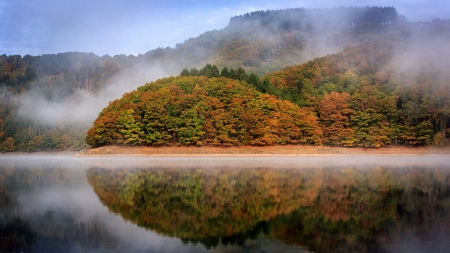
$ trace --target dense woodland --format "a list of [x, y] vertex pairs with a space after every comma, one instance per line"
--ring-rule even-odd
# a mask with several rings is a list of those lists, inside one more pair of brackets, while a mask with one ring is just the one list
[[450, 86], [448, 82], [450, 76], [446, 70], [448, 65], [437, 66], [424, 56], [423, 62], [415, 63], [414, 70], [410, 69], [406, 72], [401, 69], [404, 65], [396, 65], [395, 61], [403, 61], [402, 56], [396, 56], [393, 43], [380, 40], [375, 42], [345, 50], [338, 54], [316, 59], [305, 64], [292, 67], [265, 76], [261, 90], [292, 101], [303, 107], [311, 107], [317, 113], [323, 135], [323, 144], [331, 145], [377, 147], [394, 144], [417, 145], [444, 145], [448, 140], [449, 135], [450, 97]]
[[316, 115], [306, 108], [301, 108], [285, 100], [280, 100], [273, 96], [256, 91], [245, 82], [222, 77], [187, 76], [187, 77], [168, 78], [159, 80], [141, 87], [136, 91], [127, 94], [119, 100], [114, 101], [102, 111], [87, 135], [87, 143], [94, 147], [111, 144], [150, 145], [167, 145], [171, 144], [190, 145], [262, 145], [285, 144], [314, 144], [319, 143], [321, 134]]
[[[168, 80], [199, 80], [197, 86], [228, 82], [251, 90], [252, 98], [239, 94], [227, 95], [243, 97], [275, 104], [285, 103], [296, 108], [298, 116], [292, 123], [299, 129], [287, 129], [286, 118], [266, 114], [261, 124], [271, 126], [258, 134], [245, 127], [245, 132], [228, 132], [226, 123], [208, 123], [212, 116], [196, 105], [191, 104], [198, 120], [193, 140], [181, 139], [177, 131], [185, 126], [179, 123], [163, 141], [150, 141], [148, 131], [152, 131], [148, 123], [137, 123], [146, 136], [137, 141], [125, 142], [120, 126], [115, 125], [117, 142], [111, 140], [96, 142], [88, 136], [90, 144], [96, 146], [108, 143], [126, 143], [150, 145], [176, 144], [203, 145], [266, 145], [294, 143], [374, 147], [390, 145], [445, 145], [448, 141], [449, 107], [448, 63], [442, 60], [449, 52], [448, 43], [435, 44], [450, 39], [450, 21], [441, 21], [409, 23], [391, 7], [342, 7], [322, 10], [291, 9], [276, 11], [260, 11], [231, 18], [229, 26], [219, 31], [211, 31], [179, 44], [174, 48], [160, 48], [141, 55], [97, 56], [91, 53], [62, 53], [55, 55], [29, 56], [0, 56], [0, 149], [4, 152], [15, 151], [74, 150], [86, 148], [85, 135], [91, 125], [84, 122], [78, 124], [40, 120], [19, 113], [22, 103], [36, 98], [54, 103], [67, 103], [75, 105], [83, 98], [79, 93], [98, 94], [125, 73], [145, 69], [152, 72], [152, 66], [158, 65], [169, 75], [176, 75], [181, 72], [180, 78], [154, 82], [162, 83]], [[300, 136], [303, 121], [311, 122], [314, 117], [314, 132], [307, 140]], [[186, 96], [198, 96], [196, 102], [212, 99], [211, 94], [192, 94], [181, 88]], [[222, 102], [224, 110], [233, 105], [227, 99], [214, 96]], [[282, 127], [296, 133], [280, 133]], [[250, 111], [234, 119], [243, 120]], [[136, 121], [144, 115], [132, 114]], [[410, 52], [422, 52], [409, 58]], [[227, 111], [223, 119], [227, 118], [233, 112]], [[272, 113], [282, 108], [278, 104]], [[36, 103], [35, 110], [39, 110], [40, 105]]]
[[442, 79], [447, 73], [429, 69], [424, 65], [419, 77], [406, 76], [390, 64], [394, 58], [392, 45], [387, 42], [381, 41], [351, 48], [337, 54], [321, 58], [265, 76], [261, 81], [254, 72], [248, 75], [242, 67], [236, 70], [224, 67], [220, 72], [216, 65], [207, 65], [201, 69], [182, 70], [180, 77], [162, 79], [141, 87], [110, 104], [100, 115], [86, 136], [88, 144], [95, 147], [109, 144], [156, 145], [224, 145], [322, 144], [336, 146], [380, 147], [390, 145], [444, 145], [447, 141], [450, 108], [449, 103], [450, 87], [446, 82], [425, 73], [437, 73]]

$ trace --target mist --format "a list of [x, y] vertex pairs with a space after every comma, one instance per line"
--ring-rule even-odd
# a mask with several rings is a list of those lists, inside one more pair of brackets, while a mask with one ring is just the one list
[[[144, 168], [145, 164], [155, 167], [163, 166], [168, 163], [174, 165], [170, 158], [162, 159], [130, 159], [88, 158], [77, 158], [61, 155], [44, 156], [40, 155], [28, 156], [13, 155], [0, 157], [0, 175], [13, 174], [16, 181], [7, 183], [0, 177], [2, 188], [0, 195], [4, 193], [11, 197], [12, 206], [3, 205], [0, 213], [3, 218], [0, 222], [0, 227], [10, 219], [18, 219], [25, 220], [31, 230], [38, 234], [38, 241], [35, 245], [34, 252], [54, 252], [57, 248], [65, 251], [84, 252], [220, 252], [245, 252], [248, 247], [265, 249], [266, 252], [279, 252], [280, 248], [284, 250], [292, 250], [298, 248], [259, 236], [254, 242], [247, 241], [244, 246], [219, 244], [217, 248], [208, 249], [200, 243], [186, 243], [175, 237], [169, 237], [139, 226], [126, 220], [118, 214], [114, 213], [100, 201], [87, 179], [86, 172], [90, 169], [96, 169], [95, 164], [105, 164], [101, 168], [111, 169], [118, 168]], [[188, 168], [202, 163], [204, 167], [219, 167], [222, 161], [208, 159], [191, 162], [189, 158], [183, 160], [177, 159], [175, 165], [188, 164]]]
[[157, 63], [152, 65], [142, 64], [136, 64], [131, 68], [122, 71], [97, 92], [93, 92], [86, 90], [77, 90], [68, 98], [61, 100], [51, 100], [36, 90], [32, 89], [19, 98], [19, 107], [18, 112], [19, 116], [32, 120], [44, 125], [58, 126], [65, 125], [77, 125], [86, 127], [91, 125], [103, 108], [107, 106], [110, 101], [120, 98], [124, 93], [133, 91], [138, 87], [155, 80], [175, 74], [176, 68], [170, 71]]
[[[107, 207], [103, 205], [87, 181], [86, 172], [91, 166], [82, 160], [62, 155], [40, 156], [29, 156], [13, 155], [0, 157], [0, 171], [2, 175], [16, 173], [14, 179], [21, 182], [3, 182], [4, 178], [0, 176], [1, 186], [0, 196], [6, 193], [8, 201], [1, 208], [0, 228], [6, 220], [19, 218], [26, 221], [40, 236], [40, 240], [44, 241], [43, 245], [36, 244], [35, 252], [51, 252], [61, 247], [70, 253], [68, 249], [73, 247], [76, 253], [80, 251], [80, 245], [84, 252], [110, 252], [95, 243], [97, 239], [102, 243], [109, 243], [117, 248], [131, 252], [206, 252], [205, 248], [200, 245], [185, 245], [180, 239], [167, 237], [139, 227], [110, 212]], [[88, 233], [100, 233], [95, 236]], [[97, 238], [90, 241], [91, 236]], [[24, 181], [28, 185], [21, 185]]]
[[[1, 197], [7, 200], [1, 208], [0, 226], [13, 219], [25, 220], [30, 230], [38, 234], [35, 252], [47, 252], [59, 249], [88, 252], [115, 252], [119, 251], [140, 252], [246, 252], [249, 248], [269, 252], [308, 252], [306, 248], [287, 244], [270, 236], [261, 235], [254, 239], [245, 241], [244, 245], [219, 245], [212, 249], [208, 249], [200, 243], [186, 243], [175, 237], [169, 237], [151, 230], [143, 228], [125, 219], [119, 214], [109, 209], [107, 204], [102, 203], [88, 180], [87, 171], [100, 169], [104, 173], [115, 173], [115, 169], [119, 169], [118, 176], [130, 169], [132, 175], [134, 169], [150, 169], [164, 174], [187, 169], [202, 170], [211, 175], [222, 169], [230, 169], [245, 172], [251, 169], [273, 170], [275, 176], [277, 168], [283, 171], [287, 169], [314, 171], [324, 168], [324, 172], [330, 172], [335, 168], [337, 173], [345, 171], [353, 178], [358, 171], [373, 171], [385, 176], [384, 170], [392, 170], [394, 174], [409, 173], [417, 173], [432, 181], [412, 183], [413, 189], [429, 186], [439, 189], [439, 182], [445, 185], [445, 177], [432, 179], [422, 172], [430, 172], [433, 176], [436, 170], [444, 171], [449, 166], [450, 158], [446, 156], [394, 157], [317, 157], [252, 157], [237, 159], [230, 157], [183, 157], [173, 158], [169, 157], [107, 158], [77, 158], [65, 156], [12, 156], [0, 156], [0, 165]], [[381, 243], [386, 252], [408, 251], [408, 242], [417, 240], [427, 243], [415, 248], [424, 250], [433, 247], [443, 248], [448, 231], [438, 219], [424, 226], [432, 230], [425, 231], [423, 235], [398, 227], [400, 232], [395, 230], [390, 233], [390, 241]], [[330, 187], [336, 187], [334, 177], [324, 173], [323, 177], [331, 180]], [[374, 177], [374, 183], [379, 182], [380, 178]], [[437, 200], [431, 197], [430, 203]]]
[[[231, 25], [219, 31], [206, 32], [198, 37], [188, 40], [174, 48], [158, 48], [138, 57], [130, 56], [126, 58], [125, 62], [128, 66], [122, 66], [117, 74], [97, 91], [93, 92], [87, 89], [78, 89], [71, 87], [74, 91], [67, 97], [61, 97], [58, 93], [50, 97], [39, 90], [39, 87], [33, 87], [19, 97], [18, 108], [18, 116], [40, 124], [55, 127], [63, 125], [74, 125], [84, 127], [91, 126], [101, 110], [107, 106], [110, 101], [120, 98], [124, 93], [133, 91], [138, 87], [161, 78], [178, 75], [183, 68], [201, 68], [207, 63], [223, 65], [236, 68], [243, 66], [250, 72], [272, 65], [277, 60], [276, 70], [290, 65], [299, 64], [316, 57], [338, 52], [344, 48], [332, 38], [343, 31], [339, 29], [332, 32], [321, 32], [307, 33], [303, 31], [280, 31], [271, 25], [263, 25], [258, 21], [239, 21], [238, 24]], [[243, 40], [244, 51], [236, 51], [236, 61], [231, 66], [226, 63], [216, 59], [228, 58], [226, 48], [240, 47]], [[264, 52], [265, 56], [258, 56], [248, 59], [242, 58], [242, 53], [254, 55], [253, 41], [257, 41]], [[56, 84], [43, 84], [49, 87], [45, 89], [56, 89], [60, 86], [68, 86], [61, 80]], [[69, 69], [75, 72], [80, 71], [80, 66], [74, 64]], [[287, 17], [286, 20], [295, 20], [295, 17]], [[224, 38], [226, 46], [220, 44]], [[309, 20], [314, 23], [320, 20]]]
[[248, 169], [262, 168], [275, 169], [300, 169], [323, 168], [346, 167], [364, 167], [371, 168], [380, 166], [393, 168], [407, 166], [434, 166], [439, 167], [450, 163], [450, 158], [445, 156], [424, 155], [419, 157], [415, 156], [407, 157], [388, 157], [368, 156], [356, 157], [358, 156], [346, 157], [313, 157], [243, 157], [243, 159], [237, 159], [234, 157], [140, 157], [110, 157], [107, 159], [102, 159], [85, 157], [77, 158], [90, 166], [95, 168], [118, 169], [145, 169], [151, 167], [162, 169], [168, 168], [205, 169], [218, 169], [225, 168]]
[[[415, 82], [422, 78], [431, 76], [434, 83], [446, 84], [450, 77], [450, 73], [448, 71], [450, 68], [450, 45], [448, 42], [450, 38], [450, 34], [446, 34], [445, 31], [430, 31], [432, 27], [416, 31], [406, 35], [402, 38], [402, 42], [394, 46], [394, 54], [391, 61], [387, 65], [387, 69], [391, 68], [395, 70], [403, 79], [407, 81], [406, 84], [410, 84], [411, 81]], [[433, 26], [432, 22], [429, 26]]]
[[[159, 252], [163, 251], [168, 252], [199, 252], [206, 251], [205, 247], [192, 245], [184, 245], [181, 240], [160, 235], [152, 231], [146, 230], [126, 221], [121, 217], [110, 212], [106, 206], [102, 205], [95, 193], [84, 178], [77, 187], [49, 187], [40, 190], [20, 193], [17, 197], [18, 204], [20, 207], [22, 217], [27, 217], [27, 220], [33, 224], [39, 224], [39, 221], [44, 219], [51, 212], [54, 227], [71, 225], [57, 224], [55, 220], [71, 220], [82, 226], [96, 226], [101, 228], [98, 232], [102, 233], [101, 237], [111, 238], [109, 242], [119, 248], [131, 250], [129, 252], [140, 252], [144, 251], [153, 252]], [[93, 247], [94, 252], [103, 252], [103, 251]], [[75, 246], [76, 242], [68, 242], [69, 245]], [[87, 246], [83, 244], [83, 249]], [[49, 248], [52, 244], [47, 245]]]

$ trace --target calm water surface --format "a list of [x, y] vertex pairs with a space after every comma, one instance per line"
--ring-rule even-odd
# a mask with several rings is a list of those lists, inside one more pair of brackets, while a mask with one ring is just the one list
[[450, 252], [450, 157], [317, 157], [187, 158], [90, 158], [19, 156], [0, 156], [0, 252]]

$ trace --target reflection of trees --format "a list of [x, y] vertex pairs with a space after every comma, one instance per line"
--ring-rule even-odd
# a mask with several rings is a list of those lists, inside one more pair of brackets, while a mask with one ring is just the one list
[[351, 169], [336, 171], [327, 174], [314, 205], [309, 207], [303, 207], [287, 215], [280, 216], [268, 222], [269, 237], [281, 240], [290, 244], [307, 245], [309, 250], [316, 252], [365, 252], [376, 246], [377, 242], [390, 240], [391, 230], [400, 231], [412, 226], [416, 230], [426, 233], [432, 223], [442, 218], [448, 219], [448, 214], [450, 210], [449, 195], [450, 173], [445, 169], [435, 169], [437, 170], [415, 168], [402, 170], [376, 168], [365, 170], [355, 170]]
[[352, 167], [341, 169], [176, 169], [123, 170], [89, 169], [87, 175], [90, 183], [101, 200], [110, 210], [139, 225], [167, 235], [178, 237], [184, 241], [200, 242], [206, 246], [215, 246], [220, 242], [242, 244], [246, 238], [254, 238], [261, 233], [289, 244], [304, 246], [315, 252], [344, 251], [365, 251], [379, 240], [389, 239], [389, 229], [395, 227], [400, 229], [405, 226], [424, 226], [440, 217], [447, 217], [450, 210], [449, 194], [450, 174], [446, 169], [433, 169], [411, 168], [405, 169], [371, 168], [357, 169]]
[[210, 236], [224, 237], [247, 231], [261, 221], [267, 220], [283, 213], [289, 213], [297, 206], [306, 205], [314, 199], [317, 191], [312, 185], [314, 181], [303, 182], [303, 178], [312, 171], [284, 170], [275, 171], [266, 169], [252, 170], [235, 170], [231, 169], [213, 170], [188, 169], [184, 170], [171, 169], [157, 170], [108, 170], [94, 169], [88, 171], [88, 179], [101, 200], [114, 212], [120, 213], [127, 219], [134, 221], [139, 225], [153, 229], [162, 233], [183, 238], [204, 238]]

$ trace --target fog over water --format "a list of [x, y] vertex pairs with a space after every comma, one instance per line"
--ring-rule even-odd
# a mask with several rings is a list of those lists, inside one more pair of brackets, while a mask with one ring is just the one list
[[96, 158], [81, 158], [83, 161], [92, 166], [114, 169], [135, 169], [152, 167], [157, 168], [172, 168], [176, 167], [183, 168], [224, 168], [222, 167], [242, 169], [249, 168], [293, 169], [327, 168], [351, 166], [365, 166], [372, 168], [377, 166], [392, 167], [392, 168], [414, 166], [447, 166], [450, 161], [450, 157], [446, 156], [441, 156], [426, 155], [422, 156], [409, 156], [399, 157], [373, 156], [331, 157], [275, 157], [178, 157], [132, 157], [128, 158], [116, 157], [112, 157], [105, 160], [99, 160]]
[[[250, 248], [267, 252], [308, 252], [305, 248], [284, 244], [261, 235], [254, 239], [246, 241], [244, 245], [219, 245], [209, 250], [201, 243], [183, 242], [179, 239], [137, 226], [134, 222], [127, 221], [102, 203], [93, 188], [101, 185], [88, 183], [86, 171], [97, 171], [103, 173], [125, 173], [129, 170], [132, 176], [137, 170], [148, 170], [172, 173], [185, 170], [194, 171], [203, 171], [208, 174], [225, 169], [238, 175], [245, 171], [273, 171], [275, 176], [278, 170], [287, 171], [304, 170], [308, 171], [323, 170], [323, 177], [327, 177], [326, 172], [332, 170], [353, 169], [357, 171], [385, 169], [397, 171], [401, 173], [409, 171], [438, 170], [444, 172], [450, 169], [450, 157], [446, 156], [380, 157], [172, 157], [107, 157], [103, 158], [87, 157], [78, 158], [67, 156], [40, 156], [0, 155], [0, 177], [2, 185], [1, 199], [8, 199], [2, 204], [0, 226], [5, 226], [11, 218], [15, 217], [26, 221], [28, 228], [38, 234], [34, 242], [37, 252], [55, 252], [59, 250], [78, 252], [81, 248], [83, 252], [107, 252], [108, 246], [111, 251], [126, 249], [131, 252], [205, 252], [210, 250], [214, 252], [244, 252]], [[400, 235], [384, 246], [387, 252], [404, 252], [412, 247], [405, 240], [425, 240], [420, 236], [413, 233]], [[441, 243], [447, 232], [431, 226], [436, 230], [428, 231], [434, 236], [430, 243], [417, 245], [415, 252], [424, 252], [432, 247], [439, 250], [446, 246]], [[82, 238], [94, 238], [89, 241]]]
[[[64, 220], [68, 220], [78, 224], [82, 229], [87, 226], [100, 227], [101, 231], [111, 238], [110, 243], [114, 246], [123, 249], [128, 249], [132, 252], [140, 252], [144, 251], [151, 252], [204, 252], [204, 247], [191, 245], [185, 246], [180, 240], [159, 235], [151, 231], [147, 231], [129, 222], [125, 222], [120, 216], [110, 213], [107, 208], [100, 203], [97, 196], [87, 182], [85, 175], [87, 169], [91, 167], [88, 163], [66, 156], [16, 156], [0, 156], [0, 170], [23, 170], [32, 172], [38, 170], [42, 175], [51, 170], [55, 170], [52, 182], [43, 183], [31, 191], [23, 189], [18, 191], [14, 194], [16, 198], [19, 211], [19, 216], [25, 219], [32, 225], [42, 224], [42, 220], [47, 220], [51, 214], [50, 225], [46, 224], [43, 230], [60, 228], [63, 234], [67, 232], [65, 227], [71, 223], [65, 225]], [[70, 242], [70, 236], [62, 247], [67, 252], [73, 251], [78, 252], [76, 243]], [[39, 245], [47, 250], [56, 250], [48, 247], [52, 245], [57, 248], [57, 240], [46, 245]], [[94, 248], [83, 248], [89, 252], [105, 252], [90, 245]], [[69, 184], [62, 182], [64, 177], [69, 174], [74, 174], [68, 178]], [[54, 233], [59, 233], [55, 229]]]
[[224, 167], [245, 168], [256, 168], [260, 167], [269, 168], [317, 168], [351, 166], [366, 166], [370, 167], [379, 166], [389, 167], [430, 166], [442, 166], [447, 167], [450, 163], [450, 157], [445, 155], [395, 156], [312, 156], [308, 157], [282, 156], [263, 156], [235, 157], [231, 156], [185, 157], [157, 157], [159, 156], [150, 157], [74, 157], [67, 155], [0, 155], [0, 161], [2, 161], [2, 167], [36, 167], [49, 169], [65, 167], [73, 169], [86, 169], [94, 167], [99, 167], [109, 169], [159, 168], [171, 167], [190, 168], [220, 168]]

